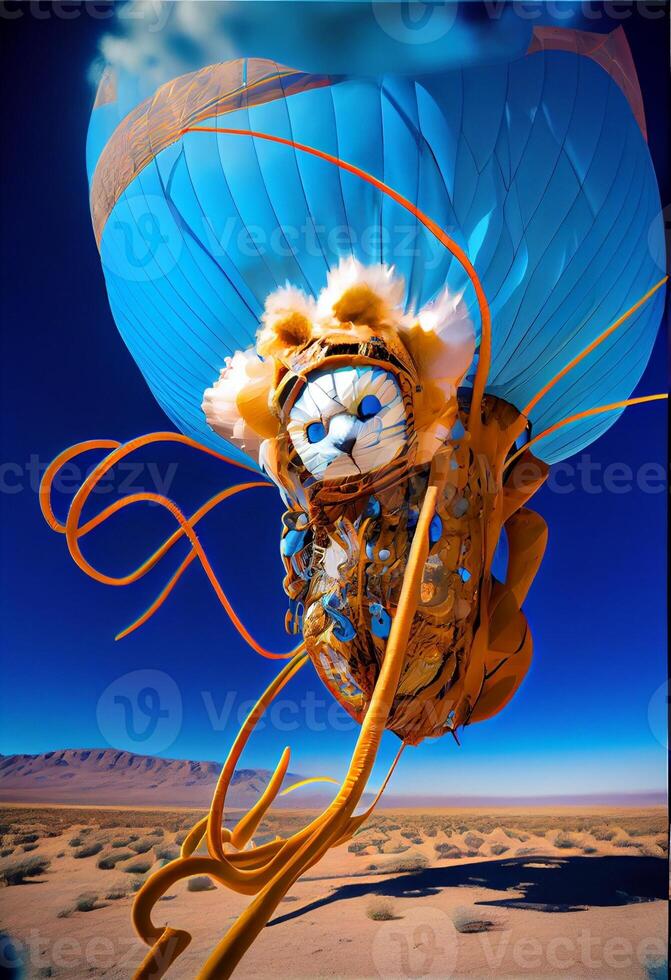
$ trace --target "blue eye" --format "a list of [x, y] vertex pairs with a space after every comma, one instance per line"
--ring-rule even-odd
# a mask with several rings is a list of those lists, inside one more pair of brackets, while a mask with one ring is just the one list
[[363, 421], [370, 419], [379, 413], [382, 407], [378, 398], [373, 395], [365, 395], [359, 404], [357, 412], [358, 418]]
[[306, 435], [309, 443], [313, 444], [323, 440], [326, 434], [326, 430], [324, 425], [321, 421], [310, 423], [306, 428]]

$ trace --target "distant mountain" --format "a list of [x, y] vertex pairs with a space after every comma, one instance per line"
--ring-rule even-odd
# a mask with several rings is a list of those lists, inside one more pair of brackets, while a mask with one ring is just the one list
[[[208, 807], [222, 766], [220, 763], [167, 759], [111, 749], [67, 749], [32, 755], [25, 754], [0, 756], [0, 802], [47, 804], [93, 804], [102, 805]], [[264, 769], [239, 769], [234, 774], [227, 799], [229, 807], [247, 807], [256, 801], [273, 773]], [[302, 807], [312, 805], [305, 792], [287, 797], [286, 805]], [[305, 777], [287, 773], [285, 786]]]
[[[103, 805], [138, 807], [208, 807], [221, 769], [221, 763], [168, 759], [111, 749], [55, 750], [37, 755], [0, 755], [0, 802], [44, 804]], [[401, 794], [390, 789], [380, 803], [386, 809], [429, 809], [498, 807], [625, 806], [663, 806], [667, 804], [664, 791], [536, 796], [501, 796]], [[239, 769], [234, 773], [226, 803], [231, 808], [247, 808], [257, 800], [271, 777], [271, 771], [264, 769]], [[289, 808], [321, 808], [332, 799], [334, 788], [316, 784], [276, 800], [274, 806]], [[285, 779], [285, 787], [305, 777], [290, 772]], [[367, 791], [361, 803], [372, 801], [372, 794]]]

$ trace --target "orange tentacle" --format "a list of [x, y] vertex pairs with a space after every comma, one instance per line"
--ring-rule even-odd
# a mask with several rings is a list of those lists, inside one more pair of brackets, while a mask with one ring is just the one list
[[[46, 470], [40, 486], [40, 505], [46, 521], [53, 530], [65, 534], [70, 553], [74, 561], [87, 575], [104, 584], [122, 586], [134, 583], [150, 571], [183, 536], [189, 540], [191, 550], [163, 590], [141, 617], [120, 633], [119, 637], [125, 636], [148, 620], [163, 603], [193, 559], [198, 558], [216, 594], [234, 626], [246, 642], [260, 655], [269, 659], [288, 659], [303, 648], [303, 644], [286, 654], [278, 654], [267, 650], [254, 639], [236, 614], [220, 584], [194, 529], [194, 525], [223, 500], [245, 490], [274, 486], [266, 481], [257, 481], [230, 487], [216, 495], [204, 504], [188, 520], [172, 501], [160, 494], [144, 492], [133, 494], [116, 501], [86, 523], [80, 523], [83, 508], [94, 489], [114, 465], [140, 447], [158, 442], [175, 442], [190, 446], [247, 470], [252, 468], [213, 451], [178, 433], [157, 433], [139, 437], [123, 445], [113, 440], [91, 440], [69, 448], [59, 455]], [[178, 527], [145, 562], [126, 575], [114, 577], [106, 574], [95, 568], [83, 555], [80, 545], [80, 539], [124, 508], [140, 502], [156, 503], [169, 511], [178, 523]], [[88, 476], [73, 498], [65, 524], [58, 521], [53, 511], [51, 499], [54, 478], [62, 465], [84, 452], [96, 449], [111, 449]]]
[[626, 407], [649, 402], [668, 399], [668, 393], [652, 395], [629, 399], [602, 406], [595, 407], [572, 415], [552, 425], [528, 441], [505, 462], [508, 467], [534, 444], [545, 438], [564, 426], [582, 419]]
[[530, 401], [521, 412], [527, 417], [529, 413], [551, 388], [622, 325], [663, 286], [668, 279], [668, 275], [658, 282], [612, 324], [576, 356], [549, 381], [540, 390]]

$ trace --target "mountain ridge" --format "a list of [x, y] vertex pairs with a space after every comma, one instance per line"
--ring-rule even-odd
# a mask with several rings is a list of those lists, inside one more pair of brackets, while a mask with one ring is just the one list
[[[84, 748], [53, 750], [45, 753], [0, 755], [0, 802], [29, 803], [123, 805], [148, 805], [209, 806], [223, 763], [164, 758], [114, 749]], [[228, 806], [247, 807], [257, 800], [272, 776], [272, 770], [241, 768], [234, 772], [227, 797]], [[305, 777], [295, 773], [287, 773], [282, 786], [289, 785]], [[293, 804], [306, 805], [303, 798]]]
[[[0, 754], [0, 803], [88, 806], [208, 808], [223, 764], [219, 762], [164, 758], [109, 748], [83, 748], [79, 749], [59, 749], [37, 754]], [[393, 787], [383, 797], [380, 806], [385, 809], [504, 808], [508, 807], [607, 806], [666, 806], [665, 790], [618, 791], [586, 794], [507, 795], [433, 795], [394, 792]], [[247, 809], [257, 801], [271, 778], [272, 770], [241, 767], [234, 772], [227, 795], [227, 808]], [[333, 797], [333, 788], [316, 785], [276, 799], [274, 806], [290, 809], [323, 808]], [[286, 774], [283, 788], [306, 777], [292, 772]], [[372, 793], [365, 792], [362, 803], [372, 800]]]

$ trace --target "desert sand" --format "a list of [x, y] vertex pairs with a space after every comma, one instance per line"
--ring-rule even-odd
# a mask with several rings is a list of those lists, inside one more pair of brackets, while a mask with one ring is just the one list
[[[665, 973], [668, 870], [665, 810], [661, 809], [538, 809], [378, 811], [353, 841], [333, 851], [294, 886], [237, 971], [240, 978], [385, 977], [524, 977], [661, 978]], [[150, 871], [174, 856], [185, 832], [203, 811], [7, 806], [0, 811], [2, 838], [0, 858], [0, 923], [22, 958], [25, 978], [128, 978], [146, 951], [129, 926], [132, 895]], [[193, 942], [167, 976], [190, 980], [248, 900], [199, 880], [202, 890], [190, 891], [182, 881], [158, 904], [155, 919], [193, 932]], [[282, 811], [267, 818], [255, 843], [298, 829], [312, 814], [305, 811]], [[10, 949], [6, 939], [0, 954], [6, 964]]]

